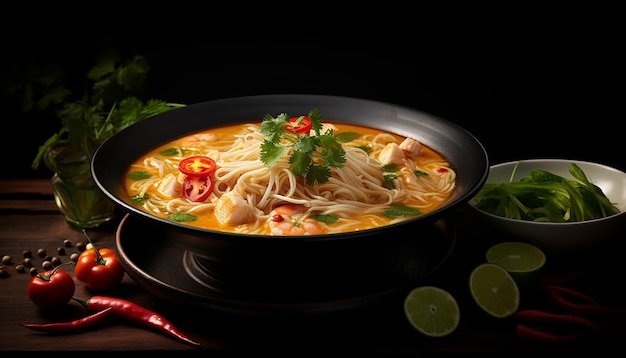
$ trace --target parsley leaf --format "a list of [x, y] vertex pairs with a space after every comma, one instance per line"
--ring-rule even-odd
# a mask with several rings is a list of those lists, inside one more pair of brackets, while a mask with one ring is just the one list
[[330, 168], [342, 168], [346, 161], [346, 153], [340, 142], [352, 140], [356, 134], [349, 132], [342, 137], [334, 136], [332, 128], [322, 134], [322, 127], [321, 116], [318, 110], [313, 109], [307, 114], [311, 121], [314, 134], [297, 134], [289, 131], [285, 128], [289, 123], [289, 114], [281, 113], [276, 118], [266, 113], [261, 124], [261, 132], [265, 138], [260, 147], [260, 159], [266, 166], [270, 167], [283, 157], [289, 155], [290, 170], [298, 177], [304, 176], [307, 185], [321, 184], [327, 182], [332, 174]]

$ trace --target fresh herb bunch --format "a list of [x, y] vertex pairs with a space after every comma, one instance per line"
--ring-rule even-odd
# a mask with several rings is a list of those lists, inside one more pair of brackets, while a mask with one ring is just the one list
[[[544, 170], [532, 169], [529, 175], [516, 182], [511, 181], [506, 183], [488, 183], [483, 186], [476, 196], [476, 207], [492, 214], [509, 218], [530, 221], [553, 222], [575, 222], [601, 218], [619, 213], [619, 209], [610, 201], [599, 187], [590, 182], [581, 168], [576, 163], [570, 163], [568, 169], [570, 173], [576, 180], [568, 179]], [[518, 166], [516, 166], [511, 176], [513, 178]]]
[[297, 134], [286, 129], [291, 125], [289, 114], [283, 113], [275, 118], [269, 114], [264, 115], [261, 127], [261, 133], [266, 137], [261, 146], [260, 160], [267, 166], [271, 166], [288, 154], [290, 169], [297, 177], [304, 176], [307, 185], [322, 184], [328, 181], [331, 175], [331, 168], [342, 168], [346, 161], [346, 153], [340, 142], [345, 140], [341, 137], [335, 136], [331, 127], [322, 133], [321, 115], [317, 109], [313, 109], [308, 113], [314, 133]]
[[141, 93], [150, 67], [144, 56], [137, 55], [129, 60], [123, 61], [117, 52], [109, 52], [101, 57], [86, 75], [87, 89], [80, 99], [72, 100], [72, 91], [66, 86], [56, 80], [61, 77], [54, 74], [43, 74], [40, 78], [48, 78], [48, 91], [38, 99], [26, 96], [23, 108], [25, 112], [32, 109], [46, 110], [50, 109], [55, 110], [57, 118], [61, 120], [61, 128], [41, 145], [31, 165], [34, 170], [38, 168], [46, 151], [57, 144], [67, 142], [81, 148], [90, 158], [101, 143], [113, 135], [127, 127], [146, 118], [178, 108], [186, 105], [168, 103], [164, 101], [151, 99], [144, 102], [138, 97]]

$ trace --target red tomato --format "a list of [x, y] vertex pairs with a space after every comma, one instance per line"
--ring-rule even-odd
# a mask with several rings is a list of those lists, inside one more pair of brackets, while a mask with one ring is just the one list
[[100, 248], [97, 253], [95, 248], [89, 248], [82, 252], [75, 264], [75, 275], [76, 279], [84, 284], [91, 289], [96, 290], [105, 290], [113, 288], [120, 283], [123, 278], [125, 272], [115, 251], [108, 248]]
[[183, 182], [183, 193], [186, 198], [191, 201], [196, 202], [202, 202], [206, 200], [213, 191], [213, 181], [210, 176], [202, 177], [197, 177], [187, 176]]
[[191, 156], [182, 160], [179, 164], [179, 170], [184, 174], [188, 176], [197, 177], [207, 177], [212, 175], [216, 171], [217, 167], [216, 162], [212, 158], [204, 156]]
[[293, 117], [289, 119], [290, 125], [285, 125], [285, 129], [288, 131], [297, 133], [298, 134], [308, 134], [312, 128], [312, 123], [311, 119], [307, 116], [302, 116], [298, 117]]
[[36, 305], [42, 308], [51, 308], [63, 306], [69, 302], [75, 292], [75, 283], [71, 275], [65, 271], [55, 268], [55, 269], [37, 274], [31, 280], [27, 289], [28, 295], [31, 301]]

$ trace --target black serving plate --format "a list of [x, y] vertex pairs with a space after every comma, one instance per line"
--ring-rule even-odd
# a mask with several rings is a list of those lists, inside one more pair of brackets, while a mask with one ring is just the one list
[[[319, 272], [319, 266], [315, 266], [312, 272], [304, 272], [300, 269], [292, 275], [265, 277], [263, 269], [256, 261], [255, 267], [225, 267], [188, 250], [170, 237], [179, 233], [173, 229], [168, 229], [126, 214], [120, 223], [116, 235], [116, 247], [127, 274], [142, 287], [160, 298], [179, 304], [191, 305], [246, 316], [300, 317], [307, 315], [348, 311], [373, 305], [417, 284], [437, 271], [446, 261], [454, 248], [456, 236], [453, 226], [445, 219], [439, 220], [428, 230], [394, 247], [386, 248], [370, 266], [372, 272], [352, 272], [348, 269], [333, 273]], [[290, 267], [284, 267], [284, 272], [290, 272]], [[332, 269], [341, 267], [333, 263]]]

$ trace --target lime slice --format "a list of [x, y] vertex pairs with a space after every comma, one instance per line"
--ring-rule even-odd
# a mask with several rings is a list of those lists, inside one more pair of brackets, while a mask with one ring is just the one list
[[482, 310], [491, 316], [498, 318], [505, 318], [515, 313], [519, 309], [520, 295], [519, 289], [515, 281], [509, 273], [503, 267], [490, 263], [484, 263], [479, 265], [471, 272], [469, 281], [470, 291], [474, 300]]
[[522, 242], [503, 242], [494, 245], [487, 250], [486, 255], [487, 262], [499, 265], [509, 272], [520, 288], [532, 287], [540, 282], [546, 260], [546, 257], [543, 251], [534, 245]]
[[440, 288], [432, 286], [423, 286], [414, 289], [407, 294], [404, 303], [404, 311], [408, 320], [415, 329], [428, 336], [435, 337], [443, 337], [455, 331], [460, 321], [460, 310], [456, 300], [451, 294]]

